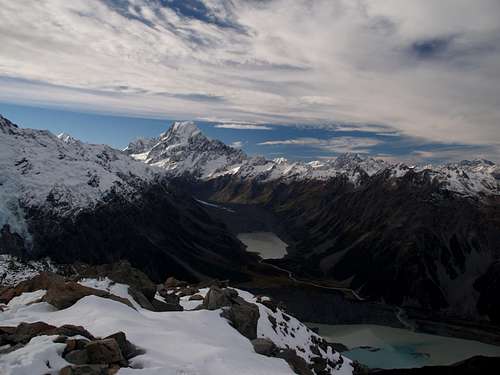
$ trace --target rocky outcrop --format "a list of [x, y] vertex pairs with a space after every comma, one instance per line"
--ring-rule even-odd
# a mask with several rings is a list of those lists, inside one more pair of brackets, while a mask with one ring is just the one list
[[36, 336], [57, 336], [53, 342], [66, 345], [61, 356], [72, 365], [60, 369], [59, 375], [74, 375], [78, 374], [93, 375], [109, 375], [114, 374], [122, 367], [128, 367], [128, 360], [144, 352], [129, 342], [123, 332], [119, 332], [104, 338], [96, 338], [84, 328], [80, 326], [64, 325], [60, 327], [56, 327], [43, 322], [22, 323], [15, 327], [0, 327], [0, 355], [13, 352], [28, 344]]
[[133, 308], [129, 300], [117, 296], [101, 290], [91, 288], [81, 285], [76, 282], [66, 279], [59, 275], [44, 272], [31, 279], [23, 282], [14, 287], [2, 290], [0, 297], [0, 302], [7, 304], [13, 298], [19, 296], [23, 293], [32, 292], [39, 290], [47, 290], [41, 300], [50, 304], [59, 309], [64, 309], [69, 307], [85, 296], [94, 295], [99, 297], [108, 298], [127, 305]]

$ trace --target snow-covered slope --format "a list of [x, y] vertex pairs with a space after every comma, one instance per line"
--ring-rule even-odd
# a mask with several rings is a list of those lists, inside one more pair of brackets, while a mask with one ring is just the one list
[[173, 175], [181, 175], [188, 173], [198, 178], [211, 178], [220, 171], [224, 171], [233, 166], [241, 164], [246, 158], [243, 152], [232, 148], [217, 140], [208, 140], [193, 122], [175, 122], [168, 131], [162, 134], [157, 138], [150, 140], [141, 140], [131, 143], [124, 151], [130, 154], [136, 159], [163, 168]]
[[[222, 310], [195, 310], [175, 312], [156, 312], [143, 309], [130, 295], [128, 285], [113, 282], [107, 279], [83, 279], [80, 284], [96, 289], [101, 289], [130, 301], [134, 308], [119, 302], [92, 295], [82, 298], [69, 308], [57, 310], [46, 302], [40, 302], [46, 291], [40, 290], [23, 294], [10, 300], [0, 315], [0, 325], [13, 327], [21, 323], [43, 322], [56, 326], [68, 324], [82, 326], [96, 337], [104, 337], [119, 331], [124, 332], [128, 340], [144, 352], [130, 360], [129, 367], [121, 367], [119, 374], [146, 374], [150, 375], [187, 374], [224, 375], [264, 375], [295, 374], [286, 360], [259, 355], [255, 352], [251, 342], [230, 325], [221, 315]], [[328, 364], [323, 374], [349, 375], [353, 373], [352, 362], [328, 347], [326, 352], [321, 348], [312, 353], [311, 348], [316, 348], [318, 342], [323, 340], [299, 321], [278, 309], [273, 311], [262, 304], [248, 292], [237, 290], [239, 297], [259, 306], [258, 337], [270, 340], [279, 348], [292, 348], [309, 364], [312, 358], [323, 358], [325, 362], [337, 364], [333, 368]], [[8, 375], [48, 373], [57, 374], [60, 369], [71, 364], [62, 357], [65, 345], [53, 342], [56, 336], [42, 336], [34, 337], [24, 346], [0, 356], [0, 373]], [[273, 318], [280, 329], [273, 329], [269, 316]]]
[[47, 131], [20, 128], [4, 118], [0, 116], [0, 229], [7, 223], [12, 233], [17, 233], [25, 238], [29, 237], [24, 217], [26, 208], [34, 207], [43, 208], [65, 215], [94, 205], [105, 198], [112, 191], [123, 192], [124, 196], [133, 194], [140, 185], [155, 178], [154, 168], [145, 165], [132, 159], [124, 153], [104, 145], [85, 144], [65, 134], [58, 137]]
[[401, 178], [409, 172], [425, 173], [442, 188], [466, 195], [491, 194], [500, 195], [500, 168], [493, 163], [485, 160], [465, 161], [459, 163], [436, 166], [412, 167], [402, 164], [391, 164], [382, 160], [354, 154], [342, 154], [335, 158], [308, 162], [291, 162], [283, 158], [269, 160], [259, 156], [249, 157], [240, 150], [232, 148], [217, 140], [210, 140], [191, 122], [175, 122], [168, 131], [153, 139], [141, 139], [130, 144], [125, 151], [136, 159], [165, 169], [170, 176], [189, 176], [204, 180], [210, 180], [223, 176], [233, 176], [243, 179], [254, 179], [261, 182], [271, 181], [280, 179], [286, 182], [309, 179], [326, 180], [337, 177], [344, 177], [357, 186], [368, 177], [387, 171], [387, 175], [393, 178]]

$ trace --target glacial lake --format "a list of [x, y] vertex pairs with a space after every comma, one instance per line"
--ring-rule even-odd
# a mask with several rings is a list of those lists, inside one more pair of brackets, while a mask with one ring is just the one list
[[251, 232], [249, 233], [238, 233], [237, 238], [247, 246], [247, 251], [257, 253], [264, 259], [278, 259], [283, 257], [287, 254], [286, 250], [287, 244], [272, 232]]
[[408, 330], [375, 325], [356, 324], [352, 325], [329, 325], [306, 323], [310, 327], [318, 327], [320, 335], [331, 342], [344, 344], [350, 349], [342, 354], [371, 368], [381, 368], [385, 369], [398, 368], [410, 368], [437, 365], [447, 365], [461, 361], [476, 355], [493, 356], [500, 356], [500, 346], [485, 344], [480, 342], [413, 332]]

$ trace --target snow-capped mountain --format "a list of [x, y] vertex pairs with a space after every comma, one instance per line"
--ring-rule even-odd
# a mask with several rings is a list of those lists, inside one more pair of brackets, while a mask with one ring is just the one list
[[414, 167], [399, 163], [392, 164], [379, 159], [353, 154], [342, 154], [335, 158], [305, 162], [291, 162], [283, 158], [269, 160], [259, 156], [250, 157], [240, 150], [228, 146], [217, 140], [209, 140], [193, 122], [175, 122], [168, 131], [153, 139], [141, 139], [132, 143], [124, 150], [134, 158], [165, 169], [169, 175], [178, 177], [188, 175], [201, 180], [212, 180], [222, 176], [232, 176], [242, 179], [251, 179], [263, 182], [277, 180], [289, 181], [304, 180], [327, 180], [337, 177], [343, 177], [355, 185], [359, 185], [365, 179], [378, 173], [384, 173], [391, 178], [401, 178], [410, 172], [423, 173], [444, 189], [467, 195], [488, 194], [500, 195], [500, 168], [493, 163], [485, 160], [465, 161], [458, 163], [435, 166]]
[[204, 136], [195, 124], [191, 122], [175, 122], [168, 131], [151, 140], [140, 140], [131, 143], [124, 151], [136, 159], [165, 169], [171, 174], [179, 176], [187, 173], [198, 178], [210, 178], [231, 166], [242, 164], [246, 157], [242, 151], [232, 148], [217, 140], [210, 140]]
[[64, 133], [58, 137], [47, 131], [19, 128], [8, 120], [0, 116], [0, 229], [5, 223], [10, 226], [11, 231], [27, 236], [27, 230], [23, 208], [28, 207], [44, 208], [56, 212], [61, 215], [66, 215], [82, 209], [93, 207], [112, 191], [121, 192], [125, 197], [134, 194], [142, 184], [156, 178], [152, 168], [132, 159], [121, 152], [104, 145], [85, 144]]
[[235, 271], [241, 276], [238, 270], [241, 264], [251, 260], [240, 242], [216, 221], [207, 215], [202, 205], [189, 196], [171, 190], [160, 169], [135, 160], [123, 152], [104, 145], [85, 144], [65, 134], [57, 136], [47, 131], [21, 128], [0, 116], [0, 254], [22, 255], [31, 258], [51, 257], [55, 262], [72, 263], [78, 260], [86, 262], [99, 262], [127, 259], [147, 272], [152, 277], [163, 277], [168, 272], [189, 279], [199, 279], [207, 276], [226, 278]]

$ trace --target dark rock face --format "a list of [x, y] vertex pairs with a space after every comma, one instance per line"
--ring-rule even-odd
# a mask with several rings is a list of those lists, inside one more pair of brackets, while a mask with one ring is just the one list
[[216, 222], [198, 205], [190, 197], [172, 193], [165, 185], [159, 183], [145, 189], [143, 193], [132, 202], [117, 194], [110, 194], [107, 200], [91, 210], [87, 210], [68, 217], [61, 217], [44, 210], [29, 207], [27, 215], [30, 231], [33, 237], [33, 250], [24, 253], [30, 257], [50, 256], [55, 262], [70, 263], [77, 261], [94, 264], [109, 263], [124, 259], [129, 261], [132, 266], [143, 271], [154, 281], [164, 280], [166, 275], [172, 275], [192, 281], [197, 281], [212, 277], [225, 279], [243, 280], [247, 277], [241, 269], [244, 264], [254, 261], [254, 257], [246, 253], [241, 243], [227, 231], [222, 223]]
[[252, 344], [256, 353], [267, 356], [271, 356], [275, 355], [277, 351], [277, 347], [276, 346], [271, 340], [263, 338], [259, 338], [252, 340]]
[[229, 288], [222, 289], [216, 286], [212, 286], [207, 293], [199, 309], [216, 310], [222, 308], [221, 316], [227, 319], [234, 328], [244, 336], [251, 340], [257, 339], [257, 326], [260, 315], [258, 306], [252, 303], [247, 302], [243, 298], [239, 297], [236, 290]]
[[[325, 181], [263, 182], [226, 177], [190, 186], [198, 197], [222, 203], [255, 204], [273, 213], [278, 218], [275, 232], [285, 237], [291, 245], [285, 258], [275, 263], [303, 278], [326, 279], [340, 281], [349, 280], [350, 286], [364, 297], [400, 305], [409, 300], [428, 310], [447, 309], [459, 315], [479, 317], [475, 292], [471, 284], [464, 285], [460, 280], [477, 278], [485, 274], [492, 263], [500, 257], [500, 198], [493, 196], [480, 198], [468, 197], [444, 189], [430, 177], [426, 171], [417, 172], [410, 171], [400, 178], [395, 178], [387, 172], [361, 178], [356, 187], [343, 177], [335, 178]], [[482, 300], [488, 299], [486, 290]]]
[[476, 280], [474, 286], [480, 294], [477, 307], [480, 313], [489, 316], [492, 322], [500, 325], [500, 300], [499, 296], [500, 286], [500, 261], [497, 261], [490, 266], [486, 273]]

